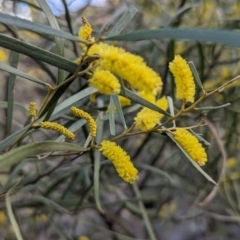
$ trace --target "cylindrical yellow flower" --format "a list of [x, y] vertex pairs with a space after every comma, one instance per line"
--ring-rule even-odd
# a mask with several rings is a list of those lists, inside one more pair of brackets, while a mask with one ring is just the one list
[[90, 40], [91, 38], [92, 31], [93, 31], [91, 26], [88, 22], [86, 18], [82, 17], [83, 26], [81, 27], [80, 28], [78, 32], [78, 35], [81, 39], [86, 40]]
[[175, 139], [183, 148], [191, 157], [194, 161], [195, 161], [201, 166], [205, 165], [205, 164], [207, 161], [207, 155], [204, 148], [202, 146], [198, 139], [187, 130], [183, 128], [177, 128], [175, 132], [173, 132], [174, 137]]
[[91, 240], [86, 236], [79, 236], [78, 240]]
[[139, 94], [139, 96], [152, 103], [155, 103], [155, 100], [156, 98], [154, 94], [150, 92], [141, 91], [137, 94]]
[[131, 86], [141, 91], [143, 90], [147, 92], [150, 92], [155, 95], [161, 91], [162, 81], [158, 74], [150, 68], [149, 68], [141, 57], [130, 53], [125, 51], [124, 49], [113, 46], [108, 45], [104, 43], [94, 44], [89, 50], [89, 55], [98, 54], [100, 57], [100, 64], [101, 68], [109, 71], [124, 79], [129, 82]]
[[[138, 115], [134, 118], [136, 125], [136, 127], [143, 131], [148, 131], [154, 128], [161, 119], [162, 119], [163, 115], [163, 114], [160, 113], [145, 107], [137, 114]], [[164, 110], [167, 110], [168, 106], [168, 103], [166, 97], [164, 96], [155, 103], [157, 106]]]
[[119, 146], [114, 142], [103, 140], [101, 143], [101, 148], [99, 149], [105, 157], [109, 159], [113, 164], [116, 170], [119, 175], [124, 181], [132, 184], [133, 183], [138, 179], [138, 170], [136, 169], [131, 161], [130, 156]]
[[169, 68], [173, 75], [175, 80], [176, 88], [176, 98], [179, 99], [184, 100], [184, 101], [193, 103], [194, 102], [195, 90], [195, 85], [192, 73], [188, 64], [180, 55], [177, 55], [172, 62], [169, 63]]
[[0, 211], [0, 226], [2, 226], [7, 222], [7, 218], [4, 212], [2, 211]]
[[93, 138], [94, 137], [96, 136], [97, 128], [96, 122], [94, 120], [91, 116], [91, 115], [84, 111], [73, 106], [72, 108], [71, 106], [71, 112], [76, 116], [80, 118], [84, 118], [87, 122], [89, 126], [90, 130], [90, 134]]
[[106, 95], [119, 94], [120, 92], [120, 84], [118, 80], [112, 73], [107, 70], [104, 70], [97, 68], [94, 73], [92, 77], [92, 78], [89, 79], [89, 84], [90, 86], [95, 88], [101, 93]]
[[75, 136], [73, 132], [72, 132], [68, 129], [61, 125], [57, 123], [53, 122], [52, 122], [45, 121], [40, 123], [41, 128], [48, 129], [58, 132], [63, 135], [67, 138], [71, 139], [72, 141], [75, 137]]
[[131, 100], [127, 98], [122, 96], [118, 96], [118, 97], [120, 104], [122, 107], [131, 105]]
[[35, 117], [37, 112], [36, 109], [36, 103], [34, 102], [30, 102], [29, 105], [29, 115], [34, 117], [34, 115]]

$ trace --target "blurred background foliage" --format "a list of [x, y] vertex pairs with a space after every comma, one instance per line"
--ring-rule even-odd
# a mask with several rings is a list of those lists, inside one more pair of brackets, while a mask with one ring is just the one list
[[[218, 183], [217, 188], [200, 174], [167, 136], [162, 136], [152, 133], [124, 139], [118, 142], [129, 154], [140, 171], [140, 177], [137, 183], [140, 191], [140, 198], [150, 219], [152, 227], [157, 239], [178, 240], [197, 239], [239, 239], [240, 205], [240, 131], [238, 122], [239, 114], [239, 82], [237, 81], [220, 92], [205, 100], [199, 107], [216, 106], [231, 102], [226, 108], [192, 112], [177, 120], [177, 125], [182, 126], [193, 125], [199, 119], [204, 118], [208, 125], [197, 130], [211, 145], [206, 146], [209, 161], [203, 169]], [[77, 239], [81, 240], [110, 239], [149, 239], [145, 226], [138, 197], [132, 186], [122, 182], [111, 165], [106, 161], [101, 161], [99, 197], [104, 213], [99, 211], [95, 202], [93, 190], [93, 153], [75, 157], [57, 154], [33, 156], [13, 166], [7, 171], [0, 171], [1, 196], [0, 203], [0, 239], [15, 239], [16, 226], [11, 225], [6, 208], [5, 196], [7, 191], [15, 184], [14, 192], [10, 192], [11, 204], [22, 235], [24, 239]], [[142, 29], [157, 29], [165, 27], [182, 28], [200, 28], [238, 30], [240, 22], [240, 1], [236, 0], [187, 0], [141, 0], [137, 1], [118, 0], [97, 2], [91, 5], [91, 1], [80, 7], [70, 7], [73, 1], [47, 1], [55, 15], [61, 30], [76, 35], [81, 24], [81, 16], [86, 17], [93, 27], [95, 36], [106, 35], [114, 26], [119, 18], [133, 5], [138, 11], [122, 33], [127, 33]], [[204, 43], [192, 41], [171, 39], [157, 40], [156, 39], [133, 42], [124, 41], [116, 44], [131, 52], [141, 55], [151, 67], [159, 73], [164, 83], [163, 94], [174, 97], [174, 87], [168, 69], [168, 64], [176, 53], [195, 64], [205, 89], [211, 90], [240, 74], [240, 53], [238, 48], [232, 48], [214, 43]], [[12, 75], [5, 71], [1, 71], [0, 91], [1, 123], [0, 139], [2, 140], [23, 128], [28, 122], [28, 103], [34, 101], [39, 107], [47, 92], [43, 86], [27, 81], [23, 81], [18, 76], [14, 81]], [[5, 48], [0, 48], [0, 60], [46, 83], [55, 84], [59, 76], [57, 67], [26, 55], [17, 53]], [[39, 3], [44, 1], [13, 1], [1, 0], [1, 12], [49, 26], [49, 22]], [[59, 54], [53, 37], [3, 23], [0, 27], [0, 33], [19, 39], [24, 42], [37, 46], [50, 52]], [[95, 103], [90, 103], [89, 96], [80, 101], [79, 106], [97, 116], [100, 110], [105, 111], [108, 105], [107, 99], [97, 98]], [[77, 42], [64, 40], [64, 58], [73, 61], [83, 53]], [[23, 140], [22, 144], [58, 138], [56, 134], [40, 131], [35, 131]], [[67, 99], [79, 89], [83, 89], [85, 83], [79, 80], [74, 82], [65, 92], [60, 101]], [[8, 92], [12, 81], [13, 107], [12, 130], [7, 127], [9, 96]], [[125, 117], [129, 126], [137, 109], [130, 107], [124, 109]], [[82, 147], [87, 137], [85, 127], [78, 130], [77, 140]], [[63, 123], [72, 124], [72, 119], [64, 113], [58, 117]], [[104, 138], [109, 136], [109, 122], [104, 120]], [[116, 130], [119, 134], [122, 130], [121, 121], [116, 121]]]

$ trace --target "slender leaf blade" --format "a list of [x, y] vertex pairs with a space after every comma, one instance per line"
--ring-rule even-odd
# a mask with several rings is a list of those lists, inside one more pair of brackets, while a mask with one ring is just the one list
[[[49, 6], [45, 0], [37, 0], [38, 3], [44, 12], [52, 28], [55, 29], [60, 30], [60, 28], [56, 19]], [[57, 50], [58, 55], [64, 57], [64, 46], [63, 41], [61, 38], [55, 37], [56, 48]], [[64, 78], [64, 72], [63, 70], [59, 68], [58, 71], [57, 85], [62, 82], [63, 82]]]
[[151, 109], [160, 113], [166, 116], [172, 116], [169, 113], [156, 106], [156, 105], [142, 98], [133, 92], [129, 90], [126, 88], [124, 88], [124, 93], [122, 90], [120, 94], [120, 95], [125, 97], [133, 101], [134, 102], [139, 103], [141, 105]]
[[[13, 112], [14, 106], [14, 88], [16, 79], [16, 75], [13, 73], [11, 73], [9, 77], [8, 84], [7, 82], [8, 86], [7, 101], [8, 101], [7, 118], [7, 135], [9, 136], [11, 134], [12, 130]], [[17, 68], [17, 67], [19, 60], [19, 53], [15, 52], [12, 52], [12, 57], [10, 63], [13, 68]]]
[[23, 240], [18, 224], [14, 215], [12, 207], [10, 198], [10, 194], [13, 189], [15, 186], [9, 190], [6, 195], [6, 206], [9, 217], [11, 224], [13, 227], [14, 232], [16, 236], [17, 240]]
[[42, 61], [72, 73], [76, 72], [77, 64], [67, 59], [45, 50], [30, 44], [24, 43], [24, 42], [5, 35], [4, 34], [0, 34], [0, 46], [26, 55], [33, 58], [38, 59]]
[[240, 37], [240, 32], [238, 31], [221, 30], [215, 29], [188, 28], [162, 28], [164, 29], [152, 30], [145, 30], [137, 31], [125, 34], [107, 37], [106, 40], [111, 40], [132, 41], [136, 41], [152, 39], [160, 39], [158, 40], [167, 39], [192, 40], [200, 42], [209, 43], [209, 42], [217, 44], [225, 45], [231, 47], [240, 47], [240, 43], [238, 40]]
[[76, 144], [75, 144], [63, 142], [47, 141], [42, 141], [44, 142], [31, 143], [14, 149], [0, 156], [0, 169], [4, 170], [5, 169], [15, 164], [28, 157], [32, 156], [46, 152], [59, 151], [66, 151], [83, 152], [88, 150]]
[[121, 105], [119, 101], [118, 96], [114, 94], [115, 95], [112, 95], [113, 100], [115, 105], [120, 119], [125, 129], [127, 129], [126, 121], [125, 120]]
[[14, 26], [20, 28], [35, 32], [35, 33], [39, 33], [57, 37], [63, 38], [74, 41], [79, 41], [81, 40], [77, 37], [70, 34], [66, 32], [61, 31], [45, 25], [29, 21], [18, 17], [3, 13], [0, 13], [0, 23], [1, 23]]
[[46, 86], [47, 84], [40, 80], [25, 73], [17, 69], [6, 64], [2, 62], [0, 62], [0, 69], [8, 72], [14, 75], [16, 75], [28, 80], [32, 82], [38, 83], [38, 84]]
[[115, 112], [114, 105], [114, 101], [112, 97], [113, 96], [110, 96], [109, 111], [109, 117], [110, 133], [113, 135], [115, 135], [115, 115], [114, 110]]
[[133, 18], [136, 14], [137, 13], [137, 9], [133, 6], [131, 5], [118, 21], [110, 31], [109, 30], [108, 36], [120, 34], [125, 28], [129, 23], [130, 22], [131, 22]]

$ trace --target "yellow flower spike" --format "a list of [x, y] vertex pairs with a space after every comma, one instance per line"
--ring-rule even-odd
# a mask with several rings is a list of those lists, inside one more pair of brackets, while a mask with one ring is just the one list
[[90, 102], [94, 103], [96, 99], [96, 93], [92, 93], [94, 94], [91, 94], [89, 98]]
[[146, 107], [144, 107], [137, 115], [134, 119], [136, 124], [136, 127], [142, 131], [146, 132], [154, 128], [159, 121], [160, 117], [162, 114], [159, 113]]
[[156, 102], [155, 101], [155, 95], [149, 92], [141, 91], [139, 92], [139, 96], [152, 103]]
[[78, 240], [91, 240], [86, 236], [79, 236]]
[[94, 73], [92, 77], [92, 78], [89, 79], [89, 84], [90, 86], [95, 88], [101, 93], [106, 95], [119, 94], [120, 92], [120, 84], [118, 80], [111, 72], [97, 68]]
[[93, 30], [91, 26], [88, 22], [86, 18], [82, 17], [83, 26], [81, 27], [80, 28], [78, 32], [78, 36], [82, 39], [85, 40], [89, 40], [91, 39], [91, 35]]
[[195, 89], [195, 85], [192, 73], [188, 64], [185, 59], [184, 59], [179, 55], [177, 55], [172, 62], [169, 63], [169, 68], [173, 75], [175, 80], [176, 88], [176, 98], [179, 99], [184, 100], [184, 101], [193, 103], [194, 101]]
[[118, 97], [120, 104], [122, 107], [131, 105], [131, 100], [127, 98], [122, 96], [118, 96]]
[[113, 73], [129, 82], [131, 86], [141, 91], [143, 90], [147, 92], [151, 92], [155, 95], [161, 91], [162, 81], [158, 74], [150, 68], [149, 68], [141, 57], [130, 53], [121, 48], [113, 46], [108, 45], [104, 43], [98, 43], [100, 44], [95, 44], [91, 46], [88, 53], [89, 55], [98, 54], [100, 57], [100, 67], [105, 70], [111, 71]]
[[228, 159], [226, 163], [227, 168], [230, 168], [228, 169], [236, 167], [237, 163], [237, 159], [233, 157], [232, 157]]
[[118, 174], [124, 181], [132, 184], [133, 183], [138, 179], [138, 170], [136, 169], [131, 161], [130, 156], [119, 146], [114, 142], [103, 140], [101, 143], [101, 148], [99, 149], [105, 157], [109, 159], [113, 164]]
[[[145, 107], [137, 114], [138, 115], [134, 118], [136, 125], [136, 127], [143, 131], [147, 132], [148, 131], [154, 128], [161, 119], [162, 119], [163, 115], [163, 114], [160, 113]], [[164, 96], [155, 103], [157, 106], [166, 111], [168, 107], [168, 103], [166, 97]]]
[[4, 212], [2, 211], [0, 211], [0, 227], [1, 227], [7, 222], [7, 218]]
[[183, 148], [191, 157], [194, 160], [201, 166], [204, 166], [207, 161], [207, 155], [204, 148], [202, 146], [198, 139], [187, 130], [183, 128], [177, 128], [175, 132], [173, 132], [174, 137], [175, 139]]
[[93, 137], [95, 137], [97, 132], [97, 127], [96, 123], [92, 117], [91, 116], [91, 115], [85, 112], [84, 111], [73, 106], [72, 108], [71, 106], [71, 112], [76, 116], [80, 118], [84, 118], [87, 122], [89, 126], [90, 130], [90, 135]]
[[160, 108], [164, 110], [165, 112], [168, 108], [168, 102], [166, 96], [163, 96], [163, 97], [157, 100], [155, 104]]
[[29, 105], [29, 115], [34, 117], [34, 115], [35, 117], [37, 112], [36, 109], [36, 103], [34, 102], [30, 102]]
[[63, 135], [67, 138], [71, 139], [72, 141], [75, 137], [75, 136], [73, 132], [72, 132], [68, 129], [61, 125], [57, 123], [53, 122], [52, 122], [45, 121], [40, 123], [41, 128], [52, 130], [58, 132]]

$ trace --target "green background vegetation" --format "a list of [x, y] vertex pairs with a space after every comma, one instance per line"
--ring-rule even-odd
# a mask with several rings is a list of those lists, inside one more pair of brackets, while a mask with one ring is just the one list
[[[200, 111], [193, 111], [176, 120], [177, 126], [192, 126], [202, 118], [208, 125], [196, 130], [210, 145], [205, 145], [208, 155], [208, 163], [202, 168], [218, 185], [216, 186], [200, 173], [172, 141], [169, 137], [153, 133], [148, 133], [117, 141], [129, 154], [140, 172], [139, 179], [135, 185], [126, 184], [119, 178], [110, 162], [94, 152], [79, 155], [68, 155], [65, 149], [71, 147], [73, 151], [80, 151], [87, 139], [88, 131], [83, 120], [76, 121], [69, 116], [69, 108], [73, 104], [91, 113], [97, 121], [100, 132], [98, 137], [108, 139], [111, 133], [108, 118], [104, 114], [109, 102], [108, 98], [98, 97], [94, 103], [88, 101], [93, 89], [87, 88], [86, 79], [78, 77], [58, 98], [58, 103], [50, 119], [61, 123], [76, 132], [77, 136], [74, 144], [62, 142], [63, 138], [56, 133], [39, 130], [31, 132], [10, 151], [10, 147], [29, 123], [28, 110], [28, 102], [35, 101], [39, 107], [47, 93], [46, 84], [57, 85], [64, 81], [69, 73], [74, 73], [77, 66], [73, 61], [82, 54], [76, 35], [81, 24], [81, 17], [85, 16], [94, 28], [94, 37], [107, 36], [109, 43], [113, 42], [133, 53], [141, 55], [152, 69], [160, 74], [164, 83], [163, 95], [171, 96], [175, 102], [173, 79], [168, 70], [168, 63], [178, 54], [195, 64], [202, 83], [206, 90], [212, 90], [239, 75], [240, 45], [240, 0], [172, 1], [141, 0], [137, 1], [109, 1], [105, 7], [98, 8], [89, 6], [74, 13], [69, 12], [66, 6], [66, 14], [57, 18], [53, 15], [44, 0], [26, 1], [30, 6], [29, 21], [12, 16], [8, 13], [17, 14], [16, 4], [24, 1], [14, 1], [10, 8], [3, 4], [0, 16], [0, 65], [1, 73], [0, 108], [1, 114], [0, 149], [2, 153], [10, 152], [0, 157], [0, 229], [0, 237], [4, 239], [28, 239], [78, 239], [84, 235], [91, 239], [162, 239], [166, 240], [209, 239], [239, 239], [240, 203], [240, 171], [239, 152], [240, 148], [239, 127], [239, 80], [233, 83], [220, 92], [204, 100], [198, 107], [204, 109]], [[137, 110], [136, 105], [123, 109], [126, 125], [130, 126]], [[116, 118], [115, 128], [117, 135], [123, 130], [121, 118]], [[215, 108], [227, 103], [231, 104], [223, 108]], [[200, 96], [200, 88], [196, 96]], [[181, 106], [176, 102], [177, 109]], [[50, 107], [45, 110], [51, 112]]]

